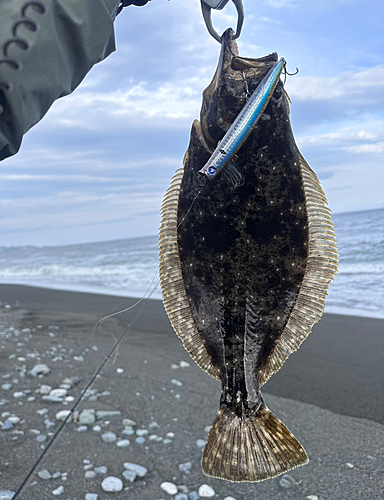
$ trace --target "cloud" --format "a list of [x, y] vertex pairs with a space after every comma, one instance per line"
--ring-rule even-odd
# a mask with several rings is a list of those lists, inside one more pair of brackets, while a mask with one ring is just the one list
[[83, 191], [69, 191], [37, 198], [33, 197], [19, 199], [9, 198], [0, 200], [0, 206], [2, 210], [2, 217], [0, 221], [0, 227], [12, 231], [21, 229], [28, 231], [39, 229], [55, 228], [59, 223], [61, 228], [66, 228], [82, 226], [90, 224], [101, 224], [118, 220], [128, 220], [140, 214], [150, 212], [158, 213], [163, 193], [158, 192], [146, 193], [130, 193], [128, 197], [121, 193], [111, 193], [99, 194]]
[[296, 7], [300, 4], [299, 0], [267, 0], [266, 3], [270, 6], [274, 8]]
[[352, 106], [376, 105], [384, 102], [384, 65], [378, 65], [373, 67], [357, 69], [355, 72], [349, 71], [342, 72], [338, 77], [308, 77], [300, 76], [288, 79], [287, 85], [288, 91], [291, 97], [299, 101], [324, 101], [337, 100], [347, 102]]
[[270, 18], [265, 16], [261, 16], [257, 18], [257, 21], [265, 23], [270, 23], [278, 25], [281, 25], [282, 23], [282, 22], [275, 19]]
[[345, 126], [336, 131], [305, 136], [301, 136], [296, 140], [301, 148], [322, 148], [326, 147], [329, 150], [351, 151], [357, 153], [375, 153], [383, 151], [384, 139], [384, 121], [373, 120], [364, 124], [357, 123], [353, 125]]
[[[213, 76], [220, 50], [219, 44], [210, 37], [203, 22], [199, 2], [195, 0], [152, 1], [144, 8], [126, 8], [116, 21], [117, 51], [100, 64], [95, 66], [79, 88], [70, 96], [56, 102], [45, 118], [27, 134], [19, 154], [1, 163], [0, 180], [1, 234], [8, 243], [60, 243], [112, 239], [156, 233], [159, 219], [158, 211], [162, 197], [175, 170], [179, 167], [188, 144], [191, 122], [199, 116], [202, 92]], [[382, 112], [384, 80], [381, 56], [382, 28], [379, 14], [380, 4], [374, 0], [368, 7], [355, 0], [270, 0], [263, 2], [247, 2], [247, 14], [239, 46], [241, 55], [255, 57], [277, 50], [302, 71], [298, 76], [287, 79], [287, 88], [292, 98], [291, 114], [297, 142], [311, 165], [318, 172], [335, 211], [344, 211], [376, 206], [378, 202], [384, 137]], [[236, 13], [231, 1], [223, 11], [213, 13], [213, 22], [218, 32], [236, 23]]]
[[95, 183], [114, 183], [116, 182], [121, 183], [132, 182], [133, 177], [106, 177], [86, 175], [59, 175], [61, 174], [53, 175], [13, 174], [4, 175], [0, 173], [0, 181], [30, 181], [35, 182], [56, 181], [60, 181], [92, 184]]
[[370, 144], [372, 145], [367, 144], [358, 146], [352, 146], [348, 148], [351, 152], [359, 154], [374, 153], [383, 153], [384, 151], [384, 142], [380, 144]]

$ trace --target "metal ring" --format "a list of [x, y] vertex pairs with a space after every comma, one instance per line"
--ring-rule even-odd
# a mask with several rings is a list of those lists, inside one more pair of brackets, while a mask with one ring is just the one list
[[[222, 42], [222, 37], [218, 34], [214, 28], [212, 23], [211, 14], [212, 8], [202, 0], [201, 0], [201, 4], [203, 17], [208, 31], [212, 37], [220, 43]], [[244, 21], [244, 8], [242, 0], [232, 0], [235, 5], [238, 14], [238, 18], [236, 32], [232, 39], [236, 39], [240, 36], [242, 28]]]

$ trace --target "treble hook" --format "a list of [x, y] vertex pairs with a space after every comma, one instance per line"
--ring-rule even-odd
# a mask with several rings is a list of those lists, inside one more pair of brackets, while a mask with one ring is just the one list
[[[211, 36], [220, 43], [222, 42], [222, 38], [216, 31], [213, 26], [211, 17], [211, 13], [212, 9], [219, 10], [223, 9], [230, 0], [201, 0], [201, 4], [203, 16], [207, 29]], [[236, 8], [238, 15], [237, 27], [236, 32], [232, 39], [237, 39], [240, 35], [244, 21], [244, 8], [242, 0], [232, 0]]]
[[293, 73], [289, 73], [286, 69], [285, 67], [284, 74], [285, 74], [289, 76], [293, 76], [299, 73], [299, 70], [296, 66], [296, 71]]
[[289, 73], [287, 70], [287, 64], [285, 63], [283, 71], [284, 77], [284, 83], [285, 85], [287, 76], [294, 76], [299, 73], [299, 68], [296, 67], [296, 71], [293, 73]]
[[[250, 68], [246, 71], [238, 71], [234, 73], [232, 77], [235, 81], [235, 82], [239, 82], [241, 81], [244, 83], [245, 87], [246, 101], [248, 100], [251, 94], [249, 87], [247, 78], [249, 74], [250, 71], [254, 73], [254, 79], [255, 77], [256, 79], [257, 75], [255, 68]], [[241, 78], [240, 80], [236, 78], [239, 74]]]

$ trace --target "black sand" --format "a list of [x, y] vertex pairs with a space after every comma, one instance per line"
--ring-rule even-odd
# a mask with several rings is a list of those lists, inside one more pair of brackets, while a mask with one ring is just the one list
[[[311, 463], [288, 473], [299, 483], [286, 490], [279, 483], [279, 478], [256, 484], [235, 484], [204, 477], [200, 468], [201, 453], [195, 440], [207, 438], [203, 428], [211, 424], [218, 408], [220, 385], [199, 369], [184, 350], [169, 324], [160, 301], [147, 301], [143, 312], [120, 344], [116, 357], [112, 357], [93, 385], [100, 392], [108, 390], [112, 395], [81, 403], [79, 408], [118, 409], [123, 414], [102, 429], [121, 434], [123, 417], [135, 420], [140, 428], [148, 428], [152, 416], [160, 427], [149, 431], [164, 437], [167, 432], [176, 433], [171, 443], [149, 442], [139, 446], [132, 438], [129, 448], [117, 448], [115, 444], [106, 444], [90, 429], [83, 433], [76, 432], [79, 424], [69, 423], [39, 469], [68, 472], [68, 480], [56, 479], [44, 481], [34, 476], [24, 494], [19, 497], [25, 500], [45, 500], [53, 497], [52, 490], [63, 484], [65, 490], [60, 499], [83, 500], [87, 492], [99, 493], [99, 500], [110, 498], [147, 499], [173, 498], [160, 490], [159, 483], [166, 481], [187, 485], [191, 492], [205, 482], [214, 488], [220, 500], [231, 494], [235, 499], [304, 499], [309, 495], [317, 495], [319, 499], [382, 499], [383, 387], [382, 338], [383, 320], [325, 314], [298, 352], [291, 356], [280, 372], [267, 383], [263, 392], [267, 404], [305, 446]], [[56, 387], [68, 376], [78, 376], [81, 382], [68, 393], [76, 397], [108, 353], [125, 326], [137, 316], [139, 308], [107, 321], [103, 326], [104, 334], [97, 331], [92, 339], [92, 327], [101, 316], [134, 304], [134, 299], [0, 284], [0, 324], [33, 330], [0, 342], [0, 376], [7, 373], [20, 380], [10, 391], [1, 391], [1, 384], [9, 381], [0, 378], [0, 397], [10, 401], [0, 408], [0, 421], [4, 421], [3, 412], [14, 413], [24, 419], [14, 429], [24, 431], [24, 435], [0, 430], [0, 489], [16, 490], [41, 451], [29, 429], [38, 429], [46, 433], [42, 417], [35, 413], [37, 409], [48, 408], [51, 421], [59, 410], [72, 407], [39, 401], [26, 402], [26, 397], [19, 400], [12, 397], [14, 391], [34, 390], [43, 383]], [[146, 466], [149, 472], [144, 479], [138, 479], [123, 493], [106, 494], [100, 488], [102, 477], [84, 479], [83, 459], [88, 459], [95, 465], [107, 465], [109, 475], [121, 476], [123, 462], [128, 461]], [[31, 369], [36, 362], [46, 363], [53, 371], [41, 379], [19, 378], [15, 367]], [[8, 358], [12, 353], [24, 357], [35, 350], [41, 358], [20, 361]], [[52, 361], [52, 347], [65, 350], [64, 360]], [[191, 474], [179, 473], [178, 464], [192, 461]], [[170, 364], [188, 360], [189, 368], [170, 369]], [[183, 382], [182, 388], [171, 384], [172, 378]], [[73, 356], [84, 355], [85, 361], [74, 361]], [[125, 373], [117, 374], [116, 368], [123, 368]], [[96, 345], [99, 351], [85, 350]], [[39, 324], [44, 328], [33, 331]]]

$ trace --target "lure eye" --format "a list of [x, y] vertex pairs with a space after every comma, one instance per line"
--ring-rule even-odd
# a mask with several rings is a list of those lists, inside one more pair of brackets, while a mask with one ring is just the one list
[[212, 175], [216, 173], [216, 169], [213, 167], [209, 167], [208, 171], [210, 175]]

